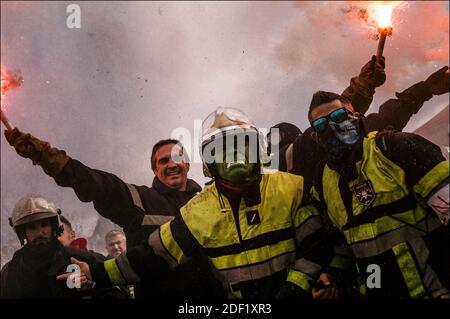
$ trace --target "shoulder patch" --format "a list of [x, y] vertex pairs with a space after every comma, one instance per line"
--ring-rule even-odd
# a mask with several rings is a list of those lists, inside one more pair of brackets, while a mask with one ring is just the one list
[[352, 189], [358, 201], [359, 202], [365, 206], [368, 207], [373, 203], [376, 197], [376, 195], [372, 185], [370, 181], [368, 180], [367, 180], [363, 182], [352, 187]]

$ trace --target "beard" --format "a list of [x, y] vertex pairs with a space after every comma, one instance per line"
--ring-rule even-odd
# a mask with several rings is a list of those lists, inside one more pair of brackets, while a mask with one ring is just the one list
[[50, 251], [53, 250], [56, 240], [57, 241], [55, 237], [48, 238], [41, 236], [39, 236], [32, 241], [30, 242], [29, 247], [31, 251], [35, 254], [45, 254]]
[[41, 246], [46, 245], [50, 243], [50, 239], [42, 236], [40, 236], [36, 238], [31, 242], [32, 245], [37, 246]]

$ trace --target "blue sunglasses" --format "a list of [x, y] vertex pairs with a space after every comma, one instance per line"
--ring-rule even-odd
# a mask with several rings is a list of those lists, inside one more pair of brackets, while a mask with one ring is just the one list
[[348, 119], [348, 113], [347, 108], [343, 107], [334, 111], [323, 117], [321, 117], [311, 122], [311, 125], [315, 131], [319, 133], [323, 133], [327, 130], [329, 126], [328, 121], [329, 123], [329, 120], [335, 123], [340, 123]]

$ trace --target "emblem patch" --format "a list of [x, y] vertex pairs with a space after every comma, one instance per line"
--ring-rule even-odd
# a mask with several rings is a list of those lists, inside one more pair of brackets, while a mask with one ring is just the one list
[[253, 225], [258, 224], [260, 223], [260, 219], [259, 215], [258, 210], [252, 210], [254, 211], [249, 211], [246, 213], [248, 225]]
[[358, 201], [365, 206], [370, 206], [373, 202], [375, 200], [376, 196], [375, 192], [369, 180], [368, 180], [361, 183], [352, 187], [354, 193]]

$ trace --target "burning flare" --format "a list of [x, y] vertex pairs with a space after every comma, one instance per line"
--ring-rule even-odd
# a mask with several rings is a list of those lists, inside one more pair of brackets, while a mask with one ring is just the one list
[[10, 71], [6, 70], [2, 65], [1, 68], [1, 97], [4, 98], [5, 94], [10, 89], [19, 87], [23, 82], [23, 78], [21, 75], [20, 71]]
[[371, 38], [379, 40], [377, 52], [376, 56], [378, 61], [381, 59], [383, 52], [387, 36], [391, 36], [393, 32], [392, 24], [393, 14], [395, 9], [400, 9], [406, 7], [407, 3], [403, 1], [372, 1], [368, 2], [359, 2], [351, 6], [350, 10], [344, 12], [352, 13], [357, 10], [359, 17], [365, 21], [367, 25], [372, 31], [377, 30], [376, 34], [372, 34]]
[[356, 2], [352, 2], [350, 8], [343, 12], [350, 13], [356, 13], [361, 19], [365, 21], [367, 27], [371, 29], [372, 37], [377, 40], [380, 34], [384, 32], [391, 36], [392, 32], [392, 25], [397, 11], [405, 9], [409, 4], [405, 1], [358, 1]]
[[394, 8], [395, 7], [399, 5], [399, 3], [374, 3], [368, 7], [369, 15], [372, 16], [376, 24], [379, 29], [384, 29], [392, 27], [392, 15]]
[[[0, 69], [1, 76], [0, 79], [0, 85], [1, 89], [0, 93], [0, 107], [3, 106], [3, 101], [7, 91], [11, 89], [19, 87], [23, 82], [23, 78], [21, 75], [20, 71], [7, 71], [1, 64]], [[9, 131], [15, 128], [11, 124], [1, 108], [0, 109], [0, 115], [1, 120]]]

